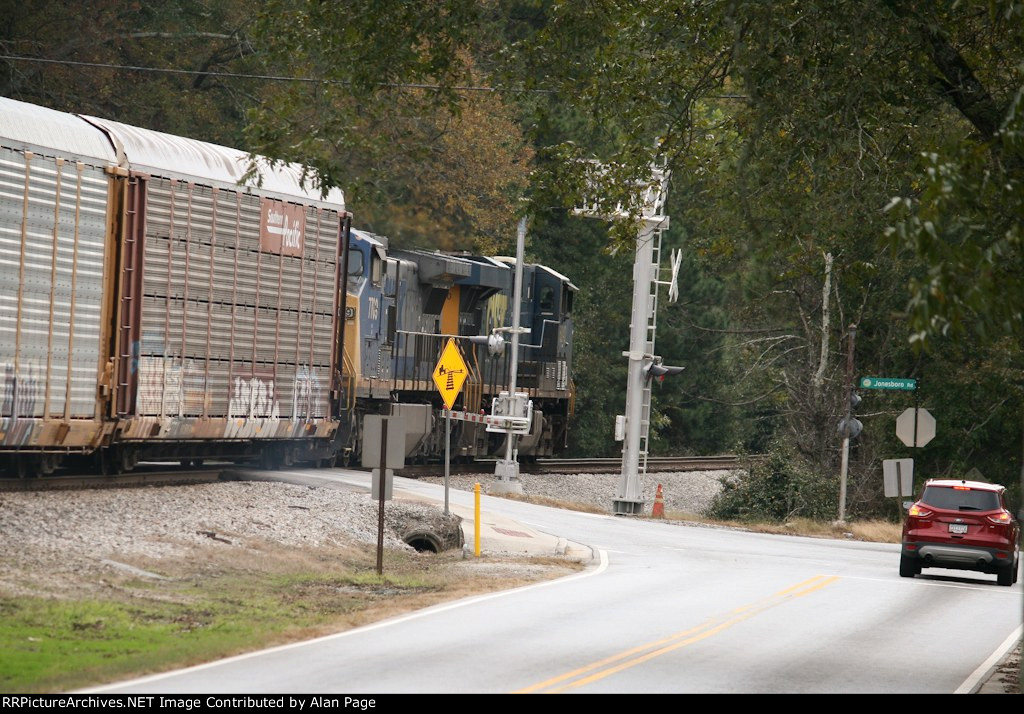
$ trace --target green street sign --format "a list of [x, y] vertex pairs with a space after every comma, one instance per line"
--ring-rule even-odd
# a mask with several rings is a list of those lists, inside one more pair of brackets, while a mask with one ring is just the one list
[[916, 389], [917, 383], [915, 379], [905, 378], [892, 378], [862, 377], [859, 381], [859, 388], [864, 389], [898, 390], [911, 391]]

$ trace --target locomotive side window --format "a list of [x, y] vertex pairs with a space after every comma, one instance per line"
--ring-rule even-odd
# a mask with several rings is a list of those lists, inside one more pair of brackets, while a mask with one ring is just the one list
[[551, 286], [544, 286], [540, 289], [539, 306], [541, 311], [544, 312], [549, 313], [553, 312], [555, 303], [554, 290]]
[[364, 273], [364, 256], [361, 251], [350, 251], [349, 256], [348, 275], [353, 276], [362, 276]]
[[386, 272], [388, 280], [385, 286], [388, 295], [394, 296], [397, 289], [398, 283], [399, 262], [395, 260], [386, 260]]
[[382, 278], [382, 260], [375, 252], [371, 258], [371, 280], [374, 285], [380, 285]]
[[394, 305], [387, 307], [387, 321], [386, 342], [392, 345], [395, 341], [397, 332], [396, 309]]
[[573, 309], [573, 291], [568, 289], [563, 290], [563, 297], [562, 314], [571, 314]]

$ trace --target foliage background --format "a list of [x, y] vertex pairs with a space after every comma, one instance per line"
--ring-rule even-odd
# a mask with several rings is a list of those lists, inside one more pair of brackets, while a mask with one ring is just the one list
[[[614, 456], [613, 416], [623, 410], [633, 226], [574, 218], [570, 211], [588, 177], [582, 159], [599, 159], [608, 173], [590, 178], [603, 202], [635, 208], [652, 157], [672, 169], [665, 248], [683, 248], [679, 303], [661, 303], [657, 348], [667, 363], [685, 365], [683, 374], [655, 387], [653, 448], [659, 453], [762, 453], [787, 460], [783, 510], [747, 491], [744, 504], [774, 518], [794, 510], [824, 518], [835, 506], [840, 442], [835, 428], [845, 410], [849, 325], [856, 324], [854, 376], [899, 376], [919, 379], [919, 394], [866, 392], [857, 413], [865, 428], [851, 450], [850, 515], [896, 514], [880, 495], [881, 460], [911, 455], [894, 437], [894, 418], [917, 399], [938, 418], [937, 439], [914, 454], [920, 476], [959, 476], [971, 471], [1020, 491], [1024, 445], [1024, 259], [1021, 247], [1024, 201], [1024, 4], [1015, 0], [746, 1], [490, 0], [353, 0], [344, 4], [299, 0], [270, 0], [257, 6], [237, 0], [169, 0], [165, 2], [0, 1], [0, 93], [13, 98], [221, 143], [314, 167], [318, 181], [344, 188], [357, 226], [388, 235], [396, 245], [510, 254], [519, 214], [531, 216], [528, 257], [570, 276], [578, 286], [573, 453]], [[188, 73], [152, 73], [124, 67], [170, 68]]]

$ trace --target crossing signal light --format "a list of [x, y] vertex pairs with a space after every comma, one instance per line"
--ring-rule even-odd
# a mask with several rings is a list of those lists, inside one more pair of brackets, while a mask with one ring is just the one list
[[671, 376], [681, 373], [685, 368], [681, 366], [674, 366], [661, 364], [660, 362], [650, 362], [643, 368], [648, 381], [652, 379], [656, 379], [660, 382], [664, 381], [665, 376]]
[[841, 418], [838, 427], [838, 435], [843, 438], [855, 439], [862, 432], [863, 426], [861, 421], [852, 416], [853, 410], [857, 408], [863, 400], [857, 392], [851, 392], [849, 400], [849, 410], [850, 416]]

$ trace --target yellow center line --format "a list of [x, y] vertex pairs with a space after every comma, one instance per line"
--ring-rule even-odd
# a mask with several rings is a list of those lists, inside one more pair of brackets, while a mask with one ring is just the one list
[[807, 580], [775, 593], [769, 597], [751, 604], [736, 608], [726, 615], [719, 615], [693, 628], [638, 646], [523, 689], [517, 690], [513, 693], [530, 693], [537, 692], [556, 693], [584, 686], [672, 651], [700, 641], [742, 622], [768, 609], [819, 590], [838, 580], [838, 576], [815, 576]]

